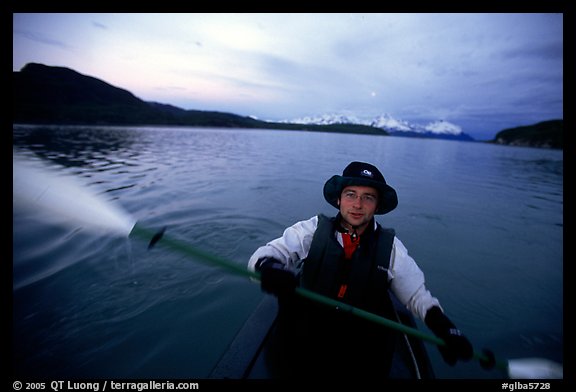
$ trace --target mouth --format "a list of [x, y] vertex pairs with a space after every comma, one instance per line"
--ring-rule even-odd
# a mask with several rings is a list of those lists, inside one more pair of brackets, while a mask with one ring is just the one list
[[349, 215], [352, 218], [356, 219], [360, 219], [365, 215], [362, 213], [356, 213], [350, 212]]

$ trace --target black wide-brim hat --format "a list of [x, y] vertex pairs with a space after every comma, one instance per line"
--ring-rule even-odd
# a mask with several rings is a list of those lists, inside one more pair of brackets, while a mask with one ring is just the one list
[[338, 175], [334, 175], [325, 183], [323, 191], [324, 196], [327, 202], [339, 210], [338, 201], [343, 189], [348, 186], [366, 186], [374, 188], [378, 191], [378, 206], [376, 209], [375, 214], [381, 215], [389, 212], [396, 208], [398, 203], [397, 195], [395, 190], [387, 184], [381, 172], [374, 166], [370, 164], [362, 162], [351, 162], [344, 170], [342, 176]]

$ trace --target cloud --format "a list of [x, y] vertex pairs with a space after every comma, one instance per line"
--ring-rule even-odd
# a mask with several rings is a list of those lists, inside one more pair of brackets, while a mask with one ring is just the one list
[[54, 39], [44, 34], [30, 31], [14, 30], [13, 33], [15, 35], [31, 41], [45, 45], [53, 46], [62, 49], [70, 50], [72, 46], [60, 40]]
[[228, 110], [240, 114], [254, 114], [261, 118], [281, 119], [338, 112], [352, 113], [359, 117], [372, 117], [386, 113], [408, 121], [431, 122], [442, 118], [460, 126], [467, 132], [467, 124], [475, 123], [475, 132], [493, 132], [492, 126], [483, 126], [481, 119], [499, 115], [501, 122], [518, 121], [520, 110], [532, 119], [536, 114], [562, 116], [563, 55], [563, 18], [561, 14], [417, 14], [332, 14], [134, 14], [14, 14], [13, 68], [20, 69], [27, 61], [66, 66], [102, 79], [133, 92], [142, 98], [194, 109]]
[[96, 28], [104, 30], [108, 30], [108, 27], [105, 25], [96, 21], [92, 21], [92, 26]]

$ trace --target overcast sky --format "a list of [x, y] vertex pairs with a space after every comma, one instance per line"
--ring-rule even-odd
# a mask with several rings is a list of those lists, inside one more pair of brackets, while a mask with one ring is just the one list
[[367, 119], [386, 113], [398, 119], [424, 125], [437, 120], [450, 121], [478, 140], [490, 139], [501, 129], [563, 117], [563, 14], [416, 14], [131, 14], [68, 14], [13, 14], [13, 70], [18, 71], [28, 62], [67, 67], [127, 90], [144, 100], [170, 104], [186, 109], [214, 110], [254, 116], [267, 121], [335, 113]]

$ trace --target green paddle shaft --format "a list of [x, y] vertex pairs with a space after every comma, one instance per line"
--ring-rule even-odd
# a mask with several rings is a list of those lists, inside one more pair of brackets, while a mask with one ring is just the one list
[[[172, 249], [193, 258], [196, 258], [211, 265], [221, 267], [234, 274], [259, 280], [260, 276], [259, 273], [250, 271], [246, 267], [195, 248], [185, 243], [163, 235], [163, 232], [157, 233], [136, 224], [130, 233], [130, 236], [135, 236], [146, 241], [150, 241], [151, 245], [160, 242]], [[327, 297], [301, 287], [297, 287], [295, 291], [299, 295], [321, 304], [331, 307], [340, 311], [347, 312], [359, 317], [379, 324], [440, 346], [446, 345], [443, 340], [435, 336], [424, 333], [416, 329], [363, 310], [358, 308]], [[508, 364], [497, 360], [496, 365], [500, 370], [508, 371]], [[488, 360], [483, 353], [474, 352], [474, 358], [481, 361]]]

